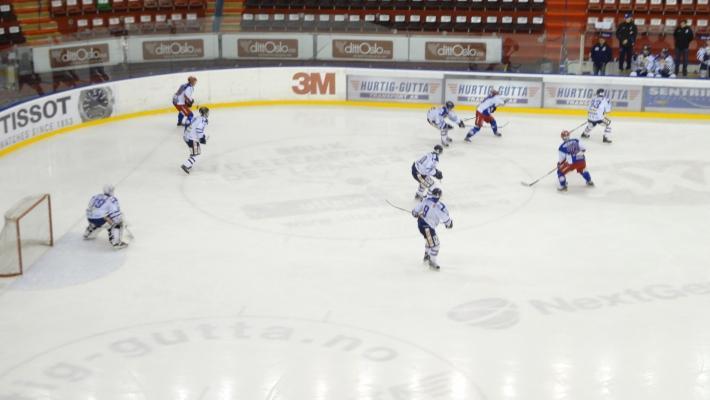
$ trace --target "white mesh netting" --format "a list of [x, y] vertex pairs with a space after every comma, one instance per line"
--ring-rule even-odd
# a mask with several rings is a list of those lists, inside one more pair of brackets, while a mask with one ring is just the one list
[[52, 243], [50, 208], [50, 200], [48, 194], [40, 194], [26, 197], [19, 201], [9, 210], [5, 214], [5, 223], [0, 234], [0, 276], [10, 276], [19, 274], [39, 258], [48, 248]]

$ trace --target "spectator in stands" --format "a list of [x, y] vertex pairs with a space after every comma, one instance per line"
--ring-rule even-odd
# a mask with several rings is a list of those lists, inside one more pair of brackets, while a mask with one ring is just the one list
[[89, 74], [91, 83], [99, 83], [108, 82], [110, 79], [108, 75], [105, 71], [103, 66], [95, 66], [89, 68]]
[[52, 73], [53, 85], [52, 92], [56, 92], [59, 87], [63, 84], [70, 88], [76, 88], [79, 84], [79, 78], [73, 70], [66, 70], [64, 71], [56, 71]]
[[710, 39], [706, 39], [705, 47], [700, 47], [697, 52], [696, 57], [700, 64], [700, 78], [710, 78]]
[[[631, 13], [626, 13], [624, 16], [624, 21], [617, 27], [616, 36], [620, 43], [619, 60], [619, 70], [622, 71], [631, 69], [631, 62], [634, 49], [634, 45], [637, 37], [638, 30], [636, 26], [633, 22]], [[626, 64], [626, 68], [624, 68], [624, 61]]]
[[43, 96], [44, 92], [41, 86], [41, 79], [39, 75], [34, 72], [33, 64], [28, 51], [21, 54], [18, 66], [18, 80], [19, 86], [18, 90], [21, 91], [24, 85], [26, 85], [34, 89], [39, 96]]
[[612, 60], [612, 52], [610, 47], [606, 43], [605, 38], [599, 36], [598, 43], [592, 48], [591, 52], [590, 57], [593, 63], [593, 75], [597, 76], [598, 75], [604, 76], [607, 63]]
[[674, 71], [676, 76], [679, 74], [679, 68], [682, 62], [682, 73], [684, 77], [687, 77], [687, 69], [690, 44], [694, 37], [692, 29], [688, 26], [686, 20], [681, 20], [679, 26], [674, 30], [675, 53], [676, 62]]

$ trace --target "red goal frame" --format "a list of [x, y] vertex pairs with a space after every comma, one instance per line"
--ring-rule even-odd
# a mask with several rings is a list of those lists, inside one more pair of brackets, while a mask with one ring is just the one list
[[23, 274], [24, 270], [22, 251], [21, 220], [46, 200], [47, 204], [49, 229], [49, 246], [54, 246], [52, 212], [51, 199], [51, 195], [47, 193], [42, 195], [24, 211], [14, 219], [15, 229], [15, 237], [18, 255], [19, 270], [15, 273], [5, 274], [0, 274], [0, 277], [15, 277]]

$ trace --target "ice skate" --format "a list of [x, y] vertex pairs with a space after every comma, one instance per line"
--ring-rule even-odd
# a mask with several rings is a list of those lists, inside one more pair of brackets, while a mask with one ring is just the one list
[[595, 185], [593, 181], [589, 181], [585, 183], [587, 184], [585, 185], [592, 187], [596, 186]]
[[567, 186], [562, 186], [557, 188], [557, 190], [560, 192], [566, 192], [568, 190]]
[[605, 136], [603, 138], [603, 143], [612, 143], [612, 141]]
[[439, 264], [434, 261], [430, 259], [428, 260], [427, 261], [428, 265], [431, 269], [435, 270], [439, 270], [440, 268]]
[[124, 242], [122, 242], [112, 245], [113, 249], [115, 250], [119, 250], [124, 248], [128, 246], [128, 244]]
[[585, 132], [586, 133], [582, 133], [581, 136], [581, 138], [587, 139], [591, 137], [590, 136], [589, 134]]
[[190, 174], [190, 168], [183, 165], [182, 164], [181, 168], [186, 174]]
[[425, 254], [423, 258], [423, 262], [425, 263], [429, 263], [430, 259], [430, 256], [427, 254]]

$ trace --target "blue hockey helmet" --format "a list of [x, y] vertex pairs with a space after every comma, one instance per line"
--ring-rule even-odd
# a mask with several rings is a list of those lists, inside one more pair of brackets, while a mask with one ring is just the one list
[[448, 110], [450, 110], [454, 108], [454, 103], [451, 101], [446, 101], [445, 106]]

